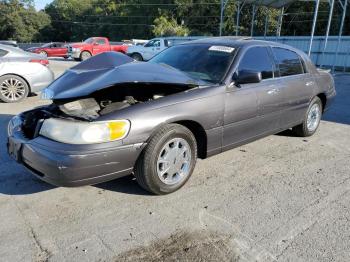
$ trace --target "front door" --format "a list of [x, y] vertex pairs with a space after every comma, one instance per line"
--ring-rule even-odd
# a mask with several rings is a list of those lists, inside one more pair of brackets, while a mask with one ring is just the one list
[[107, 44], [105, 39], [98, 39], [94, 42], [93, 47], [93, 55], [98, 55], [96, 54], [103, 53], [105, 50], [105, 48]]
[[240, 72], [245, 70], [252, 71], [261, 72], [263, 80], [259, 83], [245, 84], [238, 86], [228, 88], [226, 95], [225, 107], [224, 126], [223, 149], [229, 148], [244, 142], [272, 132], [278, 128], [280, 121], [280, 106], [283, 100], [278, 79], [274, 78], [275, 70], [274, 64], [268, 48], [259, 46], [248, 48], [243, 54], [238, 66], [236, 73], [239, 77]]
[[148, 60], [152, 58], [155, 55], [160, 52], [160, 39], [155, 39], [150, 41], [144, 46], [144, 50], [143, 55], [144, 60]]

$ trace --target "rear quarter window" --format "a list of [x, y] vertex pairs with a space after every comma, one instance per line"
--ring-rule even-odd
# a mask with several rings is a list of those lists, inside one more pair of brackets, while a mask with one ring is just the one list
[[301, 60], [298, 54], [290, 50], [282, 48], [277, 47], [273, 47], [272, 49], [273, 51], [275, 62], [278, 68], [279, 68], [279, 72], [281, 77], [286, 76], [302, 74], [304, 73], [304, 68], [302, 64]]

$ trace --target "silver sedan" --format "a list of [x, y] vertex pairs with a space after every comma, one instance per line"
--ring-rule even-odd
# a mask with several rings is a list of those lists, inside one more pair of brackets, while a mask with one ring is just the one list
[[0, 44], [0, 101], [6, 102], [8, 103], [21, 101], [28, 96], [28, 94], [40, 91], [50, 84], [54, 79], [54, 74], [48, 67], [48, 59], [38, 55], [26, 52], [18, 48]]

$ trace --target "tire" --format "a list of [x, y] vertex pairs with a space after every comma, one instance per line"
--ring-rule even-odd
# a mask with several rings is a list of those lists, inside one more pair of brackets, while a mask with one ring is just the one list
[[138, 53], [134, 53], [131, 55], [131, 59], [132, 58], [137, 61], [143, 61], [143, 57], [139, 54]]
[[317, 131], [322, 115], [323, 109], [322, 102], [319, 97], [314, 97], [310, 103], [307, 111], [305, 114], [303, 122], [299, 125], [292, 128], [292, 131], [297, 135], [301, 137], [306, 137], [311, 136]]
[[87, 51], [82, 51], [84, 52], [81, 52], [80, 56], [80, 60], [83, 61], [84, 61], [91, 57], [91, 53]]
[[6, 103], [11, 103], [18, 102], [22, 100], [27, 97], [30, 91], [30, 89], [28, 85], [24, 79], [18, 76], [14, 75], [7, 75], [0, 77], [0, 100]]
[[81, 59], [79, 58], [74, 58], [74, 61], [81, 61]]
[[43, 56], [48, 57], [48, 55], [46, 51], [40, 51], [39, 54]]
[[[140, 155], [135, 167], [135, 171], [134, 173], [137, 181], [140, 186], [151, 193], [159, 195], [171, 193], [179, 189], [187, 182], [193, 171], [196, 163], [197, 155], [197, 147], [196, 140], [192, 132], [184, 126], [177, 124], [168, 124], [161, 128], [150, 140], [147, 146]], [[178, 154], [179, 150], [183, 149], [183, 153]]]

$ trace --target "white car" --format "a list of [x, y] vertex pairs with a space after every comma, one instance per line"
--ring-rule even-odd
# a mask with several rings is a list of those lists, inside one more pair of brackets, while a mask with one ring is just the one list
[[0, 101], [8, 103], [17, 102], [22, 100], [28, 96], [28, 94], [38, 92], [40, 91], [50, 84], [54, 79], [54, 74], [48, 67], [49, 61], [42, 56], [24, 51], [18, 48], [0, 44]]
[[165, 49], [171, 46], [179, 44], [188, 41], [195, 40], [200, 38], [202, 37], [163, 37], [159, 38], [156, 38], [152, 39], [145, 44], [143, 45], [136, 45], [128, 47], [127, 54], [135, 60], [140, 61], [147, 61], [151, 59], [151, 58]]

